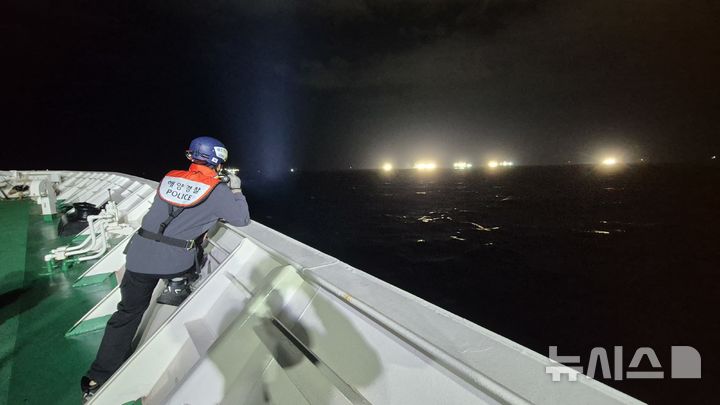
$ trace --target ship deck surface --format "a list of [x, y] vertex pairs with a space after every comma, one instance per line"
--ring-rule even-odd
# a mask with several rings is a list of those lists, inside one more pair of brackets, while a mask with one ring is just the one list
[[0, 330], [0, 404], [77, 404], [80, 400], [79, 380], [93, 359], [102, 336], [102, 330], [68, 338], [63, 335], [76, 321], [112, 289], [115, 278], [109, 278], [104, 283], [73, 289], [72, 284], [79, 275], [88, 268], [90, 264], [78, 264], [64, 272], [57, 270], [51, 275], [47, 276], [43, 256], [50, 248], [70, 243], [71, 237], [57, 237], [57, 219], [51, 222], [44, 222], [38, 205], [30, 200], [0, 201], [0, 223], [3, 229], [0, 235]]

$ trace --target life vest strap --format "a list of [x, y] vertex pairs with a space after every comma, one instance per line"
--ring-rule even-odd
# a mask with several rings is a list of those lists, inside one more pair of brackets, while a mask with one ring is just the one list
[[144, 238], [152, 240], [173, 246], [183, 248], [186, 250], [191, 250], [197, 247], [195, 240], [187, 240], [169, 237], [164, 235], [160, 233], [149, 231], [143, 228], [138, 229], [137, 234]]
[[180, 207], [176, 210], [173, 205], [169, 204], [168, 205], [168, 217], [164, 222], [160, 224], [159, 228], [159, 232], [161, 235], [164, 234], [165, 230], [170, 223], [178, 216], [184, 211], [184, 207]]

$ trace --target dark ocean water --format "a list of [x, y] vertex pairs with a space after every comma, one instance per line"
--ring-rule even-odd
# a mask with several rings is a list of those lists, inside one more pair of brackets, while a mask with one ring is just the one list
[[[518, 167], [508, 170], [459, 172], [447, 171], [425, 174], [405, 170], [391, 176], [374, 171], [296, 173], [282, 181], [270, 182], [245, 176], [243, 185], [254, 219], [547, 356], [549, 345], [558, 346], [560, 355], [580, 355], [582, 367], [587, 367], [592, 347], [606, 348], [613, 368], [613, 346], [623, 346], [625, 371], [637, 347], [650, 347], [656, 352], [667, 378], [660, 380], [625, 380], [597, 379], [650, 403], [712, 403], [714, 383], [718, 381], [719, 308], [720, 284], [720, 166], [633, 166], [609, 172], [592, 167], [569, 166], [565, 167]], [[670, 380], [670, 348], [674, 345], [691, 345], [703, 356], [703, 380]], [[653, 370], [645, 357], [640, 370]]]

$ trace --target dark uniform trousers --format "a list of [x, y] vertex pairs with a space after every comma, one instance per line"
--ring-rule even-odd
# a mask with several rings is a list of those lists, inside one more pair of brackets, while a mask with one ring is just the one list
[[175, 274], [161, 275], [138, 273], [126, 269], [120, 285], [121, 299], [116, 311], [107, 322], [104, 335], [95, 360], [86, 375], [101, 385], [114, 373], [133, 352], [132, 341], [142, 320], [143, 315], [149, 306], [153, 292], [159, 280], [164, 279], [171, 279], [177, 277], [186, 277], [196, 272], [203, 262], [204, 251], [200, 243], [202, 236], [195, 241], [198, 243], [197, 248], [196, 261], [190, 269]]
[[168, 278], [167, 275], [154, 275], [138, 273], [126, 270], [120, 285], [121, 301], [118, 305], [117, 310], [111, 317], [107, 323], [104, 335], [96, 358], [89, 370], [88, 376], [99, 384], [103, 384], [122, 364], [133, 353], [132, 341], [142, 320], [143, 314], [149, 306], [153, 291], [161, 278]]

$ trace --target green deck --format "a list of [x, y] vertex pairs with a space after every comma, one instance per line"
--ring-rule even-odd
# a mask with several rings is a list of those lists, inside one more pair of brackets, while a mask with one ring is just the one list
[[79, 380], [93, 360], [102, 335], [101, 330], [65, 338], [65, 332], [82, 316], [113, 288], [114, 277], [106, 278], [104, 282], [76, 288], [72, 287], [73, 282], [88, 268], [90, 264], [78, 264], [65, 273], [59, 271], [49, 276], [41, 276], [47, 271], [42, 257], [50, 248], [70, 243], [71, 238], [60, 238], [56, 237], [57, 219], [50, 222], [44, 221], [38, 205], [29, 200], [0, 202], [0, 404], [80, 404]]

